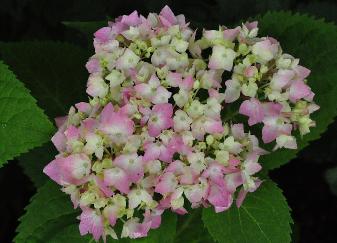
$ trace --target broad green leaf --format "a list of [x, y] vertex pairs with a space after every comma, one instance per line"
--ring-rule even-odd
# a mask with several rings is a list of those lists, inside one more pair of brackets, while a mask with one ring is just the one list
[[[37, 101], [40, 107], [42, 107], [50, 118], [66, 115], [70, 107], [78, 102], [88, 100], [85, 94], [86, 82], [88, 74], [85, 69], [85, 65], [88, 55], [87, 51], [70, 44], [49, 41], [43, 42], [35, 41], [31, 42], [0, 43], [0, 54], [13, 68], [15, 72], [30, 90]], [[31, 151], [19, 158], [20, 164], [24, 167], [24, 171], [29, 175], [36, 186], [40, 186], [46, 179], [42, 172], [44, 165], [53, 158], [56, 153], [52, 146]], [[49, 137], [43, 141], [47, 141]]]
[[[58, 231], [67, 226], [76, 222], [76, 211], [72, 207], [71, 202], [67, 195], [61, 192], [59, 186], [49, 180], [45, 185], [38, 189], [37, 194], [32, 197], [31, 202], [26, 208], [26, 214], [20, 218], [20, 224], [17, 229], [18, 234], [13, 241], [18, 242], [46, 242], [45, 239], [51, 237], [51, 234], [58, 234]], [[50, 227], [51, 224], [54, 227]]]
[[56, 149], [53, 144], [50, 142], [40, 147], [36, 148], [35, 148], [27, 153], [23, 154], [18, 158], [20, 166], [23, 168], [24, 172], [31, 180], [37, 188], [43, 185], [46, 181], [50, 180], [43, 172], [43, 168], [51, 161], [52, 161], [57, 153]]
[[0, 54], [6, 63], [13, 67], [13, 70], [31, 91], [33, 96], [37, 99], [39, 106], [44, 109], [47, 115], [52, 118], [66, 115], [70, 107], [78, 102], [87, 100], [85, 92], [88, 75], [85, 67], [89, 54], [84, 50], [72, 44], [48, 41], [34, 41], [30, 42], [0, 43]]
[[63, 21], [62, 23], [66, 26], [73, 29], [77, 30], [86, 35], [88, 39], [89, 39], [93, 38], [93, 34], [99, 29], [103, 27], [108, 25], [108, 21]]
[[300, 4], [297, 8], [297, 10], [304, 13], [308, 13], [313, 15], [316, 16], [324, 17], [326, 20], [331, 21], [337, 22], [337, 16], [336, 14], [337, 10], [337, 6], [335, 2], [334, 1], [328, 2], [330, 1], [311, 1], [306, 4]]
[[234, 205], [227, 211], [220, 213], [215, 213], [213, 208], [204, 209], [202, 217], [203, 221], [209, 232], [216, 241], [220, 243], [258, 243], [262, 242], [279, 243], [286, 243], [291, 241], [290, 232], [291, 234], [291, 229], [290, 225], [292, 221], [287, 203], [281, 191], [277, 186], [277, 185], [269, 180], [266, 180], [256, 192], [248, 194], [242, 206], [238, 208]]
[[54, 130], [53, 126], [41, 109], [37, 106], [36, 101], [32, 96], [29, 91], [16, 77], [3, 62], [0, 61], [0, 167], [8, 160], [12, 159], [22, 153], [23, 153], [48, 141]]
[[[118, 240], [115, 240], [110, 237], [107, 237], [107, 243], [114, 243], [116, 242], [127, 243], [172, 243], [174, 239], [175, 235], [175, 230], [177, 218], [175, 214], [170, 212], [166, 213], [162, 216], [162, 222], [161, 226], [157, 229], [150, 230], [150, 231], [147, 237], [136, 239], [123, 238]], [[85, 243], [90, 242], [91, 238], [88, 236], [80, 237], [78, 230], [78, 224], [72, 224], [62, 229], [47, 242], [60, 243], [68, 242]], [[99, 242], [103, 242], [102, 240]]]
[[314, 101], [322, 108], [313, 114], [313, 118], [317, 124], [315, 128], [312, 128], [310, 134], [304, 135], [302, 138], [297, 134], [298, 150], [279, 150], [261, 158], [264, 169], [273, 169], [278, 167], [296, 157], [297, 152], [307, 146], [312, 141], [318, 139], [327, 128], [337, 114], [337, 68], [337, 45], [336, 41], [337, 37], [337, 27], [331, 23], [327, 23], [322, 20], [317, 20], [309, 16], [297, 14], [294, 15], [287, 12], [271, 12], [259, 18], [260, 35], [273, 37], [279, 40], [284, 52], [288, 53], [296, 57], [300, 58], [300, 64], [305, 66], [311, 70], [311, 74], [308, 79], [309, 84], [315, 94]]
[[187, 242], [190, 243], [214, 243], [214, 242], [204, 225], [201, 218], [202, 208], [197, 208], [199, 209], [194, 209], [190, 210], [188, 214], [183, 215], [179, 216], [178, 220], [176, 237], [174, 242], [177, 243]]
[[162, 223], [159, 228], [151, 230], [150, 231], [147, 237], [134, 240], [128, 240], [125, 242], [134, 243], [132, 242], [139, 243], [173, 243], [176, 232], [176, 228], [177, 218], [176, 214], [171, 212], [165, 212], [162, 217]]
[[58, 232], [58, 233], [54, 235], [55, 236], [48, 241], [50, 243], [81, 243], [94, 242], [90, 236], [81, 236], [78, 231], [78, 224], [72, 224], [70, 225], [65, 227], [59, 231]]
[[[86, 243], [91, 242], [92, 238], [90, 235], [80, 236], [79, 229], [79, 221], [76, 219], [80, 212], [81, 211], [73, 209], [69, 196], [60, 191], [60, 186], [48, 180], [43, 186], [39, 188], [37, 194], [32, 198], [31, 202], [26, 208], [26, 214], [20, 218], [20, 224], [17, 230], [18, 234], [15, 238], [14, 241], [19, 243], [26, 242], [42, 243], [47, 242], [62, 243], [67, 242]], [[162, 225], [157, 229], [150, 231], [148, 237], [135, 240], [124, 239], [119, 241], [130, 243], [134, 242], [143, 243], [158, 243], [156, 242], [170, 243], [174, 240], [177, 217], [172, 213], [165, 213], [162, 218]], [[107, 242], [118, 242], [110, 238]]]

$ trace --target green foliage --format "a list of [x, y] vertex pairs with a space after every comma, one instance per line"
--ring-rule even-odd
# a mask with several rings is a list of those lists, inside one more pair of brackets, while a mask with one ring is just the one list
[[139, 243], [159, 243], [157, 242], [164, 243], [173, 243], [176, 233], [176, 228], [177, 218], [176, 214], [175, 214], [171, 212], [165, 212], [162, 217], [162, 223], [158, 229], [156, 229], [150, 230], [148, 236], [144, 238], [140, 238], [135, 240], [131, 240], [129, 239], [124, 242], [134, 243], [132, 242]]
[[53, 238], [48, 241], [50, 243], [78, 243], [95, 242], [91, 240], [90, 236], [81, 236], [78, 231], [78, 224], [72, 224], [70, 225], [65, 227], [59, 231], [58, 232]]
[[[18, 234], [15, 238], [14, 241], [18, 243], [25, 242], [43, 243], [46, 242], [68, 242], [85, 243], [91, 241], [91, 236], [80, 236], [78, 225], [79, 221], [75, 218], [81, 213], [77, 210], [74, 210], [70, 201], [69, 196], [60, 191], [60, 187], [53, 182], [49, 181], [39, 188], [37, 194], [31, 199], [31, 203], [26, 208], [26, 214], [20, 218], [20, 224], [17, 230]], [[145, 243], [156, 243], [158, 242], [169, 243], [174, 241], [177, 216], [172, 213], [165, 213], [162, 220], [162, 224], [160, 228], [155, 230], [151, 230], [147, 238], [135, 240], [121, 240], [121, 242], [132, 243], [132, 242]], [[114, 240], [110, 239], [109, 242], [117, 242]]]
[[298, 14], [293, 15], [287, 12], [271, 12], [259, 18], [260, 35], [270, 36], [279, 40], [284, 51], [296, 57], [300, 58], [300, 63], [311, 70], [311, 74], [307, 81], [315, 94], [314, 101], [322, 108], [313, 114], [313, 118], [317, 124], [315, 128], [312, 128], [311, 132], [302, 138], [297, 134], [298, 150], [289, 150], [285, 149], [279, 150], [261, 158], [264, 169], [273, 169], [278, 167], [296, 157], [297, 152], [307, 146], [312, 141], [318, 139], [327, 128], [337, 114], [337, 87], [336, 83], [337, 77], [337, 46], [336, 42], [337, 36], [337, 27], [331, 23], [327, 23], [322, 20], [316, 20], [312, 17]]
[[[337, 61], [337, 29], [334, 25], [303, 15], [280, 12], [273, 12], [259, 17], [260, 35], [272, 36], [279, 40], [285, 52], [301, 59], [301, 64], [312, 70], [308, 83], [316, 94], [315, 100], [322, 108], [312, 116], [318, 125], [310, 133], [302, 138], [298, 137], [298, 150], [281, 150], [261, 158], [265, 171], [279, 167], [295, 157], [297, 152], [307, 146], [309, 142], [319, 138], [337, 114], [337, 87], [336, 83], [337, 75], [336, 65]], [[26, 42], [24, 43], [0, 43], [0, 53], [7, 62], [13, 66], [14, 70], [32, 91], [42, 108], [46, 110], [47, 114], [53, 117], [66, 114], [67, 108], [75, 103], [85, 99], [84, 90], [87, 74], [83, 67], [89, 54], [73, 45], [51, 42]], [[279, 188], [271, 180], [266, 180], [256, 192], [248, 195], [243, 205], [239, 209], [234, 206], [229, 210], [222, 213], [215, 213], [213, 208], [203, 209], [202, 219], [210, 234], [218, 242], [266, 242], [279, 243], [290, 242], [291, 224], [292, 222], [288, 206]], [[45, 183], [46, 178], [42, 175], [41, 171], [46, 162], [52, 159], [54, 152], [48, 147], [48, 154], [43, 155], [44, 149], [38, 149], [20, 158], [24, 166], [26, 172], [37, 186], [42, 186], [27, 208], [27, 214], [22, 217], [15, 242], [89, 242], [92, 238], [88, 236], [83, 237], [79, 235], [76, 217], [79, 213], [72, 208], [69, 197], [60, 191], [56, 185], [50, 182]], [[195, 210], [190, 214], [179, 219], [178, 223], [175, 215], [171, 213], [165, 214], [161, 227], [155, 230], [151, 230], [147, 238], [135, 240], [124, 239], [119, 242], [141, 242], [145, 243], [172, 242], [178, 243], [183, 242], [213, 242], [200, 220], [200, 210]], [[66, 22], [65, 25], [79, 30], [91, 38], [93, 32], [100, 27], [107, 24], [100, 22]]]
[[[331, 124], [329, 126], [322, 136], [321, 137], [321, 138], [313, 142], [309, 146], [305, 148], [300, 152], [299, 157], [308, 160], [318, 163], [325, 163], [334, 162], [336, 157], [337, 157], [337, 142], [336, 138], [337, 130], [337, 123], [335, 118], [335, 121]], [[326, 142], [329, 141], [328, 143]]]
[[[35, 41], [31, 42], [0, 43], [0, 54], [6, 62], [10, 64], [15, 72], [31, 91], [33, 96], [37, 99], [39, 106], [42, 107], [50, 118], [66, 115], [70, 106], [78, 102], [87, 100], [85, 93], [86, 80], [88, 76], [87, 72], [84, 67], [89, 55], [85, 50], [71, 44], [48, 41], [44, 42]], [[56, 153], [54, 146], [50, 144], [40, 148], [35, 149], [23, 155], [19, 158], [20, 164], [24, 169], [25, 173], [29, 176], [36, 186], [40, 186], [45, 182], [47, 178], [42, 172], [43, 167], [52, 160]], [[50, 133], [43, 142], [49, 141], [51, 133]], [[32, 129], [26, 129], [32, 131]]]
[[192, 209], [189, 213], [185, 215], [181, 215], [179, 218], [177, 226], [177, 231], [174, 243], [181, 243], [185, 242], [192, 243], [214, 243], [214, 242], [204, 225], [201, 218], [202, 208], [197, 208], [199, 209]]
[[60, 191], [60, 187], [50, 181], [45, 184], [45, 185], [38, 189], [37, 194], [31, 199], [31, 203], [26, 208], [26, 214], [20, 218], [20, 224], [17, 230], [18, 234], [13, 241], [17, 242], [46, 242], [54, 236], [59, 234], [59, 231], [68, 226], [76, 223], [76, 212], [72, 207], [71, 202], [66, 194]]
[[50, 136], [54, 130], [53, 126], [41, 109], [36, 104], [36, 100], [31, 96], [30, 92], [14, 75], [3, 62], [0, 62], [0, 125], [0, 167], [8, 160], [12, 159], [20, 154], [28, 151], [28, 150], [40, 145], [49, 140]]
[[93, 37], [93, 35], [98, 29], [108, 25], [108, 21], [65, 21], [61, 23], [70, 28], [77, 30], [82, 33], [85, 34], [88, 39], [92, 39]]
[[53, 144], [50, 142], [40, 147], [36, 148], [35, 148], [27, 153], [23, 154], [18, 158], [20, 166], [23, 168], [24, 172], [31, 180], [37, 188], [41, 186], [48, 180], [49, 180], [47, 176], [43, 173], [43, 168], [51, 161], [52, 161], [57, 153], [56, 149]]
[[62, 116], [67, 114], [69, 107], [80, 101], [87, 100], [85, 93], [86, 82], [88, 74], [85, 68], [85, 64], [89, 55], [86, 51], [72, 44], [48, 41], [33, 41], [31, 42], [0, 43], [0, 54], [5, 61], [11, 66], [17, 75], [26, 85], [31, 91], [33, 96], [37, 99], [39, 106], [43, 109], [49, 117], [54, 118], [58, 116]]
[[257, 191], [248, 195], [242, 206], [238, 209], [234, 204], [229, 210], [222, 213], [215, 213], [213, 208], [204, 209], [202, 217], [204, 222], [210, 233], [217, 242], [222, 243], [241, 242], [239, 243], [262, 242], [283, 243], [290, 242], [290, 234], [291, 230], [290, 225], [292, 221], [288, 206], [284, 197], [281, 191], [276, 184], [268, 180], [264, 182]]

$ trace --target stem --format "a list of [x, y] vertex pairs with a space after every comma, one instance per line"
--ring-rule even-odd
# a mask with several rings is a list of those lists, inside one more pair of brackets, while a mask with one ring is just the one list
[[192, 96], [192, 100], [193, 100], [200, 89], [199, 87], [198, 90], [197, 88]]

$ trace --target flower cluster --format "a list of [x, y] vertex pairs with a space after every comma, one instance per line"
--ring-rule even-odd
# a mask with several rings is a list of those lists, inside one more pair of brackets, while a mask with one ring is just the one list
[[[299, 60], [287, 54], [283, 54], [278, 42], [270, 37], [257, 38], [257, 22], [247, 23], [233, 29], [220, 26], [218, 30], [204, 30], [201, 37], [197, 39], [197, 32], [190, 28], [183, 15], [175, 16], [167, 5], [159, 14], [150, 13], [146, 18], [135, 12], [119, 17], [107, 27], [99, 29], [94, 35], [95, 53], [85, 65], [90, 73], [87, 85], [87, 92], [91, 97], [89, 102], [80, 102], [70, 109], [68, 116], [56, 120], [59, 129], [52, 139], [60, 154], [44, 168], [44, 173], [63, 187], [62, 191], [70, 195], [74, 207], [81, 207], [80, 234], [91, 233], [96, 240], [109, 236], [117, 238], [114, 226], [119, 222], [123, 224], [121, 237], [137, 238], [146, 236], [149, 230], [159, 227], [164, 210], [170, 210], [178, 214], [185, 214], [187, 204], [193, 208], [213, 206], [216, 212], [227, 210], [235, 200], [239, 207], [247, 194], [256, 190], [262, 182], [254, 175], [262, 169], [257, 160], [267, 151], [259, 147], [259, 139], [248, 131], [249, 127], [259, 123], [263, 123], [262, 138], [263, 143], [275, 142], [274, 150], [282, 147], [292, 149], [297, 147], [293, 132], [298, 129], [303, 136], [314, 124], [309, 115], [320, 107], [312, 102], [314, 94], [305, 82], [310, 70], [298, 65]], [[227, 111], [237, 107], [234, 113], [244, 118], [242, 123], [235, 124], [231, 122], [232, 117]], [[248, 116], [248, 126], [243, 125]]]

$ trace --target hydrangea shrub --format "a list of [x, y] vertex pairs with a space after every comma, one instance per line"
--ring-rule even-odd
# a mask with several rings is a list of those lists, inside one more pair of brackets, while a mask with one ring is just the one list
[[[262, 169], [258, 158], [269, 152], [259, 146], [259, 136], [263, 143], [275, 143], [273, 150], [281, 148], [296, 149], [297, 143], [293, 133], [297, 130], [305, 136], [315, 124], [309, 115], [320, 108], [313, 101], [314, 94], [305, 81], [311, 70], [299, 65], [299, 60], [283, 52], [278, 41], [271, 37], [258, 37], [258, 22], [246, 23], [231, 30], [221, 25], [218, 30], [203, 30], [201, 38], [197, 38], [197, 31], [190, 28], [183, 15], [175, 16], [167, 5], [159, 14], [150, 13], [146, 18], [135, 11], [129, 15], [124, 15], [94, 33], [95, 55], [90, 58], [86, 65], [88, 71], [87, 94], [91, 97], [89, 102], [80, 102], [71, 107], [68, 116], [56, 120], [59, 129], [52, 140], [59, 152], [55, 159], [44, 168], [44, 172], [53, 180], [63, 186], [63, 191], [70, 196], [74, 206], [82, 209], [79, 228], [82, 235], [89, 233], [97, 240], [108, 237], [119, 238], [113, 228], [119, 220], [123, 223], [121, 237], [138, 238], [147, 236], [149, 230], [160, 227], [162, 213], [167, 209], [179, 214], [187, 214], [186, 205], [190, 204], [192, 208], [203, 207], [213, 207], [216, 213], [229, 209], [233, 203], [239, 208], [247, 194], [254, 191], [264, 182], [255, 175]], [[226, 108], [235, 102], [240, 104], [237, 112], [247, 119], [248, 127], [241, 123], [234, 123], [225, 115]], [[257, 124], [262, 124], [262, 135], [252, 133], [249, 128]]]
[[[167, 6], [158, 14], [150, 14], [145, 18], [136, 12], [122, 16], [94, 33], [95, 53], [85, 65], [89, 74], [87, 85], [89, 100], [74, 104], [67, 116], [55, 119], [58, 129], [52, 140], [59, 153], [44, 169], [45, 174], [62, 186], [62, 193], [57, 185], [43, 176], [41, 167], [54, 153], [48, 145], [20, 157], [21, 164], [39, 189], [26, 209], [27, 213], [21, 218], [15, 242], [90, 242], [94, 240], [130, 242], [187, 242], [200, 237], [198, 241], [213, 242], [207, 232], [218, 242], [290, 242], [290, 211], [280, 189], [266, 177], [266, 172], [285, 163], [312, 140], [317, 139], [337, 113], [336, 109], [330, 105], [336, 102], [335, 64], [336, 49], [330, 48], [322, 52], [321, 46], [335, 46], [336, 26], [306, 16], [283, 13], [270, 13], [258, 18], [261, 22], [248, 22], [232, 29], [222, 26], [215, 30], [193, 30], [182, 15], [175, 16]], [[60, 114], [80, 96], [80, 80], [86, 75], [82, 70], [86, 51], [72, 45], [49, 42], [0, 43], [1, 56], [25, 83], [49, 117]], [[0, 136], [2, 140], [15, 141], [18, 133], [23, 143], [19, 146], [0, 145], [0, 151], [9, 151], [1, 163], [48, 140], [52, 129], [49, 122], [36, 106], [28, 92], [10, 86], [14, 77], [6, 67], [0, 78], [4, 86], [0, 86], [0, 98], [17, 102], [0, 105], [8, 113], [1, 119]], [[301, 58], [301, 65], [298, 59], [282, 52], [281, 45], [288, 52]], [[33, 58], [38, 64], [39, 70], [32, 63]], [[14, 127], [29, 129], [28, 133]], [[257, 37], [261, 31], [266, 37]], [[51, 60], [58, 64], [49, 66]]]

